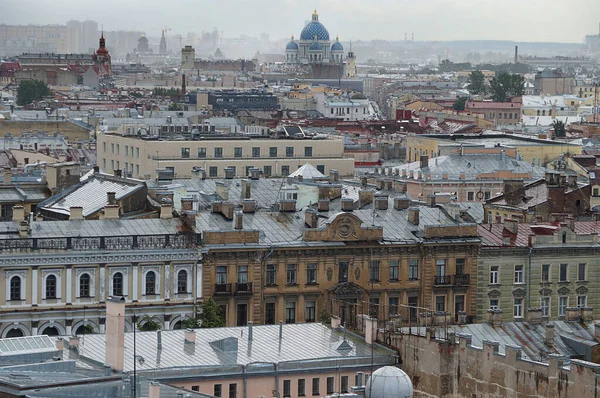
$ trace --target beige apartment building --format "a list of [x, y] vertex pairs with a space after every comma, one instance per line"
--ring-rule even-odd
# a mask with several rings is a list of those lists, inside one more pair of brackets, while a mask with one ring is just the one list
[[354, 159], [344, 157], [344, 145], [342, 139], [333, 138], [323, 140], [301, 139], [284, 139], [256, 138], [223, 135], [197, 140], [184, 140], [166, 139], [156, 140], [146, 139], [136, 136], [124, 136], [106, 133], [98, 133], [98, 164], [104, 172], [112, 173], [116, 170], [123, 170], [124, 175], [130, 175], [135, 178], [149, 179], [157, 176], [157, 169], [169, 169], [173, 171], [176, 178], [191, 178], [193, 168], [202, 168], [208, 178], [224, 178], [226, 168], [232, 169], [235, 177], [247, 177], [251, 168], [260, 169], [266, 176], [278, 177], [287, 176], [305, 164], [310, 163], [322, 173], [327, 175], [331, 169], [338, 170], [340, 176], [351, 176], [354, 171]]

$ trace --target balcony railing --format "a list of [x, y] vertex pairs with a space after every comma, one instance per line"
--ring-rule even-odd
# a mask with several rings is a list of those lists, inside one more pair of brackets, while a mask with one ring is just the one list
[[216, 284], [215, 287], [215, 295], [231, 295], [232, 293], [232, 284], [230, 283], [225, 283], [221, 284]]
[[248, 282], [244, 283], [236, 283], [236, 294], [252, 294], [252, 284], [251, 282]]
[[440, 275], [434, 277], [434, 285], [437, 286], [470, 286], [470, 274], [457, 274], [455, 275], [444, 275], [440, 276]]

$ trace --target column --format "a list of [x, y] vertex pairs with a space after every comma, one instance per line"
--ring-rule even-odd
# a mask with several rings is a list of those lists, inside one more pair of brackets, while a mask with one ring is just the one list
[[139, 267], [137, 263], [134, 263], [133, 267], [132, 268], [132, 301], [134, 302], [138, 301], [138, 267]]
[[66, 304], [69, 305], [72, 303], [72, 267], [71, 265], [67, 265], [66, 272]]
[[164, 263], [165, 283], [165, 296], [164, 294], [165, 301], [169, 301], [170, 300], [171, 286], [171, 275], [170, 271], [171, 265], [170, 263], [166, 263], [165, 265]]
[[100, 287], [99, 298], [99, 302], [104, 302], [106, 298], [105, 289], [105, 275], [106, 271], [105, 264], [100, 264], [99, 273], [99, 277], [100, 281], [99, 285]]
[[196, 273], [195, 277], [196, 281], [195, 280], [196, 288], [196, 297], [198, 298], [202, 297], [203, 292], [202, 289], [202, 263], [198, 263], [196, 266]]
[[38, 275], [39, 271], [37, 266], [33, 266], [35, 267], [32, 267], [32, 289], [31, 300], [32, 306], [37, 306], [38, 304]]
[[31, 322], [32, 330], [31, 335], [34, 336], [38, 335], [38, 331], [39, 321], [35, 320]]

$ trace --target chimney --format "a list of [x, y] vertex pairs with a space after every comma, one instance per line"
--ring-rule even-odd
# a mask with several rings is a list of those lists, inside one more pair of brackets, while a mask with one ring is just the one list
[[568, 185], [575, 188], [577, 187], [577, 183], [578, 177], [577, 175], [570, 175], [567, 177], [568, 181]]
[[260, 174], [260, 169], [254, 168], [252, 169], [250, 169], [250, 176], [251, 180], [259, 180]]
[[167, 198], [163, 198], [161, 201], [160, 210], [160, 219], [171, 219], [172, 217], [173, 207], [172, 202], [171, 200]]
[[581, 312], [579, 307], [569, 307], [567, 308], [566, 309], [566, 321], [571, 322], [576, 322], [580, 321], [581, 317], [581, 315], [580, 317]]
[[103, 212], [100, 217], [100, 219], [106, 220], [113, 219], [119, 219], [120, 217], [120, 206], [118, 205], [106, 205], [103, 210]]
[[110, 297], [106, 302], [105, 355], [105, 362], [110, 364], [114, 370], [119, 372], [123, 371], [124, 359], [124, 345], [125, 311], [125, 297]]
[[292, 199], [281, 199], [279, 202], [279, 211], [282, 212], [295, 212], [296, 210], [296, 200]]
[[353, 199], [349, 198], [342, 198], [341, 203], [341, 210], [344, 211], [350, 212], [354, 210], [354, 203]]
[[236, 211], [234, 215], [234, 229], [238, 230], [242, 230], [243, 228], [243, 212], [241, 211]]
[[339, 171], [335, 169], [330, 169], [329, 174], [329, 178], [331, 183], [337, 182], [339, 179]]
[[110, 205], [115, 205], [117, 204], [116, 199], [116, 193], [114, 192], [107, 192], [107, 204]]
[[56, 339], [55, 345], [57, 350], [59, 351], [63, 351], [64, 347], [64, 342], [63, 338], [60, 337]]
[[551, 348], [554, 346], [555, 335], [555, 331], [554, 324], [549, 323], [546, 325], [545, 332], [546, 332], [545, 337], [545, 345]]
[[111, 376], [112, 372], [111, 367], [111, 365], [107, 363], [105, 363], [103, 364], [104, 372], [104, 376], [107, 377]]
[[223, 182], [218, 181], [215, 183], [216, 187], [216, 193], [223, 201], [227, 201], [228, 200], [229, 190], [229, 186], [223, 183]]
[[420, 209], [417, 207], [412, 207], [408, 209], [408, 221], [412, 223], [414, 225], [419, 225], [419, 217]]
[[394, 198], [394, 209], [399, 210], [403, 210], [409, 208], [410, 204], [410, 203], [409, 199], [405, 198]]
[[375, 210], [387, 210], [389, 205], [389, 200], [388, 202], [389, 196], [386, 194], [376, 194], [375, 197], [374, 206]]
[[428, 156], [426, 155], [420, 155], [420, 168], [423, 168], [428, 167]]
[[504, 228], [513, 234], [517, 234], [518, 232], [518, 220], [506, 219], [504, 221]]
[[221, 213], [226, 219], [231, 220], [233, 219], [234, 215], [233, 203], [229, 202], [222, 202], [221, 205]]
[[319, 199], [318, 202], [318, 211], [323, 212], [328, 212], [329, 210], [330, 200], [328, 199]]
[[98, 165], [94, 165], [96, 166], [93, 166], [93, 174], [99, 174], [100, 170], [99, 166]]
[[191, 329], [186, 329], [184, 333], [185, 344], [186, 343], [190, 343], [195, 344], [196, 338], [196, 334], [195, 330]]
[[367, 317], [365, 319], [365, 343], [369, 345], [371, 345], [376, 341], [377, 337], [377, 318]]
[[402, 178], [406, 178], [407, 176], [407, 171], [406, 169], [402, 169], [401, 172], [401, 176]]
[[251, 197], [251, 184], [249, 180], [242, 180], [241, 183], [241, 199], [250, 199]]
[[542, 309], [540, 308], [529, 308], [527, 312], [527, 319], [530, 324], [538, 324], [542, 323]]
[[502, 310], [496, 309], [497, 310], [491, 309], [490, 309], [486, 312], [488, 312], [488, 323], [492, 326], [502, 326], [503, 322], [502, 315], [503, 314]]
[[117, 177], [121, 178], [122, 176], [122, 170], [118, 169], [114, 170], [114, 176]]
[[571, 216], [567, 216], [569, 217], [566, 217], [566, 221], [568, 228], [572, 230], [573, 232], [575, 229], [575, 218]]
[[78, 336], [72, 335], [74, 336], [69, 336], [69, 341], [68, 343], [70, 348], [74, 348], [79, 346], [80, 342], [80, 340]]
[[360, 179], [361, 187], [365, 188], [368, 184], [368, 178], [366, 176], [362, 176]]
[[386, 180], [384, 184], [386, 190], [391, 191], [393, 190], [394, 181], [390, 179], [388, 180]]
[[248, 340], [251, 341], [253, 340], [253, 322], [251, 321], [249, 321], [247, 322], [248, 326]]
[[16, 205], [12, 207], [13, 211], [12, 221], [19, 222], [21, 222], [25, 220], [25, 211], [23, 206], [20, 205]]
[[378, 178], [376, 181], [376, 186], [377, 190], [382, 190], [384, 189], [385, 181], [384, 179]]
[[356, 378], [357, 384], [356, 382], [356, 387], [363, 387], [363, 372], [357, 372]]
[[435, 207], [436, 205], [436, 195], [434, 194], [429, 194], [431, 195], [427, 195], [426, 199], [426, 203], [428, 207]]
[[255, 200], [249, 199], [244, 199], [242, 202], [242, 209], [243, 213], [254, 213], [256, 210], [257, 204]]
[[19, 237], [24, 238], [29, 236], [29, 226], [27, 222], [26, 221], [23, 221], [19, 222]]
[[514, 61], [515, 64], [519, 63], [518, 62], [518, 46], [515, 46]]
[[193, 205], [194, 199], [190, 197], [185, 197], [187, 198], [181, 198], [181, 210], [184, 211], [193, 211]]
[[72, 220], [81, 220], [84, 218], [83, 215], [83, 207], [77, 206], [74, 206], [70, 207], [70, 215], [69, 219]]
[[505, 197], [506, 202], [510, 205], [514, 205], [521, 200], [520, 196], [522, 196], [524, 184], [523, 180], [503, 180], [503, 193]]
[[359, 209], [364, 207], [373, 202], [373, 192], [370, 190], [361, 189], [359, 192], [359, 206], [358, 204]]
[[5, 169], [4, 167], [4, 176], [3, 174], [4, 179], [4, 181], [3, 179], [4, 184], [10, 184], [12, 179], [12, 171], [10, 168], [6, 167]]
[[199, 171], [199, 176], [201, 180], [206, 180], [206, 171], [207, 170], [201, 169]]
[[151, 381], [149, 385], [149, 393], [148, 398], [160, 398], [160, 383], [155, 381]]
[[234, 169], [232, 168], [229, 167], [225, 168], [225, 179], [231, 180], [232, 179], [235, 177]]
[[318, 227], [318, 215], [317, 211], [309, 209], [308, 208], [305, 212], [305, 223], [308, 228], [313, 228], [313, 229]]
[[194, 230], [196, 225], [196, 212], [192, 211], [183, 211], [180, 216], [180, 218], [183, 223], [184, 227], [188, 229], [189, 230]]

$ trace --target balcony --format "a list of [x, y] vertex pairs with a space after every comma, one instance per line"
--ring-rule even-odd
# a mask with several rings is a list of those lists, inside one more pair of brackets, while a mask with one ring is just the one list
[[217, 295], [231, 295], [232, 293], [232, 284], [230, 283], [224, 283], [222, 284], [215, 284], [215, 290], [214, 294]]
[[455, 275], [454, 276], [454, 281], [453, 285], [458, 286], [469, 286], [470, 284], [470, 275], [468, 274], [457, 274]]
[[250, 294], [251, 296], [252, 292], [252, 284], [251, 282], [247, 282], [245, 283], [236, 283], [235, 293], [238, 295]]
[[452, 276], [450, 275], [436, 275], [434, 278], [434, 286], [439, 286], [452, 285]]

